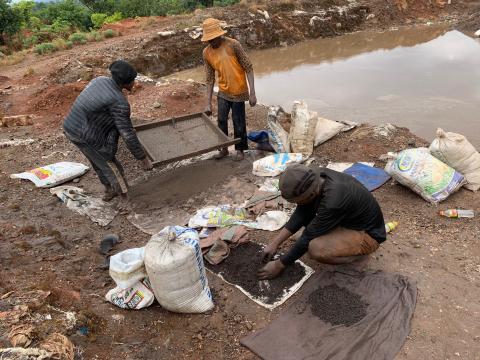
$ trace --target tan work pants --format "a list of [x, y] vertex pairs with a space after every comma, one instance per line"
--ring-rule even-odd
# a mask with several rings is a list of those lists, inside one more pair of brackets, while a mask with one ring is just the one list
[[365, 256], [374, 252], [379, 248], [379, 243], [364, 231], [358, 231], [338, 227], [329, 233], [311, 240], [309, 244], [309, 255], [314, 259], [322, 263], [331, 264], [344, 264], [354, 262], [365, 258]]

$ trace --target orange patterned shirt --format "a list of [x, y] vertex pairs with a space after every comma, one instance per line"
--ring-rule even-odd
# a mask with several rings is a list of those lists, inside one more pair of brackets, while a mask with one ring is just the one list
[[218, 96], [230, 101], [240, 102], [247, 101], [249, 97], [249, 93], [246, 76], [246, 73], [253, 71], [253, 67], [247, 55], [241, 45], [238, 41], [224, 36], [224, 40], [219, 48], [215, 49], [208, 45], [203, 52], [203, 57], [205, 65], [206, 75], [206, 80], [207, 84], [213, 84], [215, 81], [215, 71], [218, 75], [218, 81], [219, 91]]

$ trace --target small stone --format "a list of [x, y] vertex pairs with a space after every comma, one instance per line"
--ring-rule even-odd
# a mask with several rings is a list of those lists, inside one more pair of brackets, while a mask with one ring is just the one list
[[112, 319], [115, 321], [119, 322], [123, 322], [125, 318], [125, 316], [120, 314], [114, 314], [113, 316], [112, 314]]
[[417, 243], [415, 245], [414, 243], [414, 248], [418, 248], [416, 249], [421, 248], [421, 245]]
[[203, 340], [203, 337], [201, 333], [200, 332], [197, 336], [197, 339], [201, 341]]
[[234, 321], [238, 323], [240, 323], [242, 320], [242, 316], [238, 314], [234, 316]]
[[342, 25], [341, 23], [336, 23], [336, 28], [339, 29], [343, 26]]
[[227, 335], [229, 336], [233, 336], [234, 334], [233, 330], [229, 329], [227, 329]]
[[79, 183], [80, 181], [80, 179], [79, 178], [75, 178], [74, 180], [73, 178], [73, 183]]
[[252, 330], [253, 329], [253, 325], [251, 323], [247, 322], [246, 325], [246, 326], [248, 330]]
[[162, 106], [160, 102], [154, 102], [153, 105], [154, 108], [160, 108]]

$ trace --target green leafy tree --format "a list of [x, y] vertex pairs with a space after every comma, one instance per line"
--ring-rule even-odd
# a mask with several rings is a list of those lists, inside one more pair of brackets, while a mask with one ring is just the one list
[[57, 20], [67, 22], [75, 27], [86, 30], [93, 25], [90, 18], [90, 10], [81, 4], [74, 0], [61, 0], [61, 1], [49, 3], [46, 7], [42, 8], [38, 11], [38, 16], [47, 22], [51, 24]]
[[102, 27], [106, 20], [108, 16], [107, 14], [101, 13], [94, 13], [92, 14], [91, 15], [91, 20], [94, 26], [94, 28], [98, 29]]
[[10, 6], [10, 0], [0, 0], [0, 44], [5, 44], [6, 37], [10, 37], [15, 34], [19, 31], [21, 27], [22, 19], [21, 15], [15, 9]]
[[[103, 13], [109, 15], [113, 14], [117, 9], [115, 0], [80, 0], [81, 3], [86, 7], [93, 13]], [[137, 0], [131, 0], [134, 2]]]
[[30, 28], [31, 26], [31, 19], [32, 19], [35, 6], [35, 2], [30, 0], [22, 0], [12, 5], [12, 8], [21, 16], [22, 20], [22, 27], [26, 28]]

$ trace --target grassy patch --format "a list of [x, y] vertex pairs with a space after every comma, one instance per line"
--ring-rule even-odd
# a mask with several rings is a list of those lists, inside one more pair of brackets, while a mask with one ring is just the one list
[[87, 36], [83, 33], [78, 32], [70, 35], [68, 39], [70, 41], [74, 44], [76, 45], [79, 44], [83, 44], [87, 43]]
[[21, 62], [25, 59], [27, 52], [28, 51], [20, 51], [22, 52], [17, 52], [7, 56], [1, 57], [0, 58], [0, 66], [7, 66], [17, 64]]
[[111, 29], [108, 29], [103, 32], [103, 36], [106, 38], [111, 38], [115, 37], [119, 35], [118, 32], [115, 31]]
[[58, 48], [52, 43], [44, 43], [37, 45], [35, 48], [35, 52], [40, 55], [49, 54], [47, 53], [52, 53], [58, 50]]

